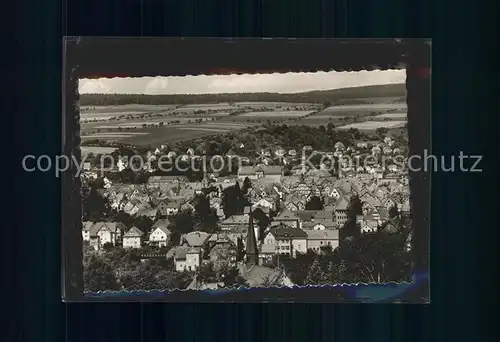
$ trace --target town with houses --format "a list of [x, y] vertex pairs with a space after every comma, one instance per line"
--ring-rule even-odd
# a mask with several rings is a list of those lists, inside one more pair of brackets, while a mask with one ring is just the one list
[[[407, 169], [391, 162], [392, 158], [406, 154], [408, 145], [405, 137], [393, 137], [387, 130], [368, 135], [355, 130], [344, 133], [336, 132], [335, 127], [307, 128], [308, 135], [322, 134], [329, 137], [321, 146], [295, 144], [277, 139], [262, 146], [263, 135], [273, 136], [275, 130], [293, 130], [289, 127], [272, 125], [252, 129], [247, 134], [223, 136], [211, 141], [206, 137], [199, 141], [149, 147], [139, 150], [129, 146], [121, 147], [111, 154], [117, 163], [103, 174], [97, 155], [87, 158], [81, 175], [83, 203], [82, 236], [84, 247], [84, 278], [86, 291], [124, 290], [216, 289], [221, 288], [319, 285], [340, 283], [406, 281], [410, 279], [410, 195]], [[239, 160], [231, 172], [216, 172], [209, 167], [200, 168], [197, 172], [160, 172], [157, 163], [162, 155], [178, 158], [186, 164], [205, 155], [213, 155], [214, 151], [226, 158]], [[139, 153], [147, 161], [141, 171], [132, 171], [128, 162], [131, 153]], [[350, 160], [370, 160], [356, 166], [341, 162], [348, 155]]]

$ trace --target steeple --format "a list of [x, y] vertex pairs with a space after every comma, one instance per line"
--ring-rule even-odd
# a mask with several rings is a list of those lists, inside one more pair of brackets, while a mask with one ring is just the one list
[[246, 262], [248, 266], [254, 265], [258, 265], [258, 253], [257, 244], [254, 227], [253, 218], [252, 208], [250, 208], [249, 219], [249, 224], [247, 233], [246, 244]]
[[209, 183], [209, 179], [207, 173], [206, 167], [204, 164], [203, 169], [203, 177], [202, 184], [203, 188], [208, 188]]

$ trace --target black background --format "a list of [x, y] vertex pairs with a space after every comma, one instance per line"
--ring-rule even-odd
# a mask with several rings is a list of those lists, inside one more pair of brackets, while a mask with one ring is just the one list
[[[480, 50], [487, 32], [479, 29], [479, 4], [472, 2], [445, 6], [440, 2], [414, 1], [396, 5], [391, 1], [319, 1], [268, 0], [255, 3], [239, 1], [136, 0], [118, 1], [93, 1], [87, 0], [64, 5], [57, 1], [15, 3], [22, 11], [23, 20], [8, 19], [7, 42], [13, 42], [16, 54], [5, 53], [3, 77], [8, 87], [4, 102], [7, 128], [15, 125], [17, 131], [6, 129], [11, 133], [6, 150], [13, 148], [20, 152], [7, 167], [16, 179], [4, 178], [4, 232], [2, 284], [7, 285], [6, 301], [14, 305], [6, 307], [8, 327], [2, 341], [67, 341], [209, 341], [213, 340], [334, 341], [432, 341], [485, 339], [489, 321], [476, 313], [480, 303], [487, 304], [495, 296], [495, 280], [485, 281], [494, 274], [484, 242], [496, 242], [489, 228], [499, 227], [488, 216], [493, 210], [492, 183], [485, 182], [494, 172], [489, 166], [498, 131], [487, 117], [495, 108], [489, 109], [491, 62], [494, 58]], [[60, 183], [51, 173], [23, 173], [19, 164], [23, 154], [59, 154], [61, 144], [61, 35], [179, 36], [350, 37], [433, 37], [433, 102], [432, 141], [434, 155], [449, 155], [462, 150], [466, 154], [484, 154], [482, 165], [483, 173], [438, 173], [433, 175], [431, 234], [431, 282], [432, 306], [377, 305], [227, 304], [61, 304], [60, 285]]]

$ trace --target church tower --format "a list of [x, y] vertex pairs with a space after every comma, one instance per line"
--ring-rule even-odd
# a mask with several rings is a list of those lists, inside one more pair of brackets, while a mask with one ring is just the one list
[[247, 233], [246, 242], [246, 262], [247, 266], [258, 265], [258, 251], [253, 220], [252, 208], [250, 208], [249, 219], [249, 225]]
[[209, 179], [207, 174], [206, 165], [204, 165], [203, 168], [203, 174], [202, 187], [204, 188], [208, 188], [209, 186]]

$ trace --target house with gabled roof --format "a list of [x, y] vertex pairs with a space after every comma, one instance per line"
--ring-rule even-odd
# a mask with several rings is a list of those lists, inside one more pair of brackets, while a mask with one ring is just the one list
[[90, 244], [97, 250], [101, 248], [104, 244], [109, 243], [115, 246], [121, 242], [123, 234], [126, 228], [124, 224], [120, 222], [83, 222], [83, 234], [86, 239], [88, 235]]
[[175, 268], [177, 272], [185, 272], [183, 271], [194, 272], [200, 267], [202, 259], [202, 252], [201, 248], [197, 247], [197, 248], [181, 246], [175, 250], [174, 257]]
[[336, 230], [305, 230], [307, 237], [307, 248], [315, 252], [319, 253], [323, 247], [331, 247], [333, 250], [339, 246], [339, 230], [335, 229]]
[[313, 230], [338, 229], [338, 225], [336, 224], [335, 217], [335, 212], [333, 211], [329, 211], [323, 210], [315, 213], [311, 220], [311, 229]]
[[390, 195], [387, 195], [382, 201], [383, 206], [385, 206], [385, 208], [389, 209], [395, 206], [396, 206], [396, 202], [392, 199]]
[[360, 228], [362, 233], [366, 233], [375, 232], [377, 231], [379, 225], [376, 219], [372, 218], [374, 217], [365, 216], [361, 222], [360, 223]]
[[255, 207], [263, 207], [268, 208], [271, 210], [275, 210], [276, 206], [276, 200], [274, 199], [262, 198], [252, 204]]
[[251, 180], [263, 180], [270, 181], [279, 182], [283, 176], [284, 172], [282, 166], [273, 166], [260, 165], [256, 166], [241, 166], [238, 171], [238, 180], [243, 181], [247, 177]]
[[329, 196], [335, 199], [338, 199], [348, 192], [345, 191], [345, 190], [338, 186], [334, 186], [331, 190]]
[[368, 148], [368, 142], [366, 141], [357, 141], [356, 143], [356, 147], [360, 149], [364, 149]]
[[150, 244], [157, 245], [160, 247], [166, 247], [170, 240], [171, 231], [168, 228], [171, 222], [167, 219], [159, 219], [152, 225], [149, 237]]
[[335, 142], [334, 148], [338, 151], [345, 150], [345, 145], [341, 142], [337, 142], [336, 144]]
[[304, 182], [301, 182], [296, 186], [294, 190], [293, 190], [296, 195], [301, 196], [307, 196], [311, 194], [311, 187]]
[[285, 208], [290, 211], [294, 212], [299, 210], [299, 207], [297, 203], [293, 201], [286, 201], [285, 204]]
[[285, 208], [274, 218], [274, 222], [275, 221], [289, 225], [298, 228], [300, 228], [300, 217], [293, 212], [286, 208]]
[[286, 155], [287, 151], [282, 147], [280, 146], [276, 146], [274, 150], [274, 154], [279, 157]]
[[157, 209], [160, 216], [169, 216], [177, 214], [179, 212], [182, 205], [182, 201], [180, 200], [163, 200], [158, 204]]
[[375, 197], [369, 194], [366, 194], [362, 196], [364, 197], [360, 197], [360, 199], [362, 203], [362, 209], [364, 213], [367, 212], [375, 211], [378, 207], [382, 206], [382, 202]]
[[146, 208], [141, 208], [135, 215], [136, 217], [140, 217], [142, 216], [150, 218], [152, 220], [156, 219], [157, 215], [157, 209], [153, 208], [148, 208], [148, 207]]
[[347, 212], [350, 202], [350, 201], [346, 196], [342, 196], [336, 201], [335, 206], [335, 212], [334, 210], [335, 217], [335, 221], [337, 225], [342, 226], [344, 225], [348, 218], [347, 216]]
[[250, 218], [252, 221], [252, 226], [254, 230], [254, 234], [258, 242], [261, 238], [260, 233], [260, 229], [257, 220], [250, 214], [250, 210], [247, 214], [239, 215], [233, 215], [224, 220], [219, 223], [222, 231], [229, 233], [239, 234], [246, 235], [248, 228], [250, 225]]
[[401, 204], [399, 209], [401, 212], [408, 213], [410, 212], [410, 196], [408, 193], [403, 200]]
[[141, 208], [141, 203], [139, 200], [133, 199], [131, 200], [130, 200], [124, 205], [123, 210], [126, 213], [132, 216], [134, 216], [142, 207]]
[[140, 229], [134, 226], [128, 230], [123, 236], [123, 247], [126, 248], [141, 248], [142, 244], [142, 241], [144, 234]]
[[260, 245], [259, 250], [259, 264], [264, 264], [273, 260], [276, 255], [276, 246], [273, 244], [266, 244], [264, 243]]
[[209, 239], [210, 235], [210, 234], [205, 232], [199, 231], [195, 231], [182, 235], [180, 241], [180, 245], [185, 245], [190, 247], [201, 248], [205, 245], [205, 242]]
[[207, 240], [205, 249], [208, 258], [210, 262], [212, 262], [216, 269], [217, 269], [226, 264], [235, 264], [237, 261], [237, 247], [235, 243], [228, 237], [224, 234], [212, 234], [208, 240]]
[[303, 211], [298, 211], [294, 213], [299, 217], [300, 221], [301, 229], [311, 229], [314, 225], [313, 221], [315, 216], [318, 211], [319, 210], [301, 210]]
[[83, 241], [90, 242], [90, 231], [94, 223], [89, 221], [84, 221], [86, 222], [82, 222], [82, 237]]
[[373, 156], [375, 156], [380, 154], [382, 150], [379, 146], [373, 146], [371, 150]]
[[281, 225], [271, 227], [269, 231], [264, 238], [264, 244], [269, 245], [274, 245], [275, 247], [276, 254], [288, 255], [295, 257], [297, 252], [302, 253], [307, 253], [307, 234], [301, 229], [297, 228], [293, 228], [284, 224], [279, 224]]

